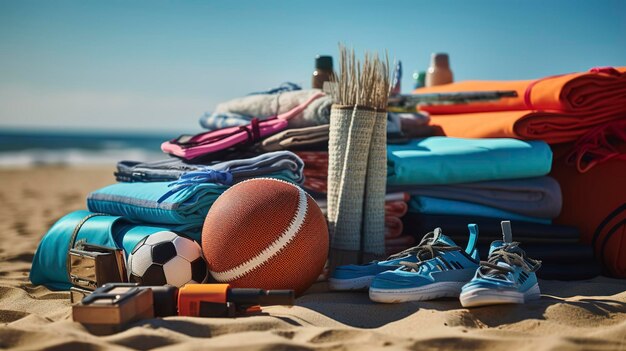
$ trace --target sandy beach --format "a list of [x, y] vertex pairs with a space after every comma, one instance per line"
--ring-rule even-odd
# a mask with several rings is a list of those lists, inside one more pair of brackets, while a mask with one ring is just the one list
[[276, 349], [315, 350], [361, 350], [380, 349], [437, 350], [441, 349], [498, 350], [626, 350], [626, 281], [602, 277], [578, 282], [540, 281], [542, 298], [538, 301], [519, 306], [499, 306], [465, 309], [454, 299], [392, 305], [370, 303], [366, 293], [330, 293], [324, 283], [319, 283], [298, 299], [295, 307], [267, 307], [263, 315], [231, 319], [175, 317], [140, 321], [121, 333], [103, 337], [90, 335], [80, 324], [71, 321], [71, 309], [67, 292], [54, 292], [40, 286], [34, 286], [27, 280], [31, 261], [41, 236], [61, 216], [71, 211], [85, 208], [85, 196], [92, 190], [113, 182], [112, 167], [89, 168], [42, 167], [26, 169], [0, 169], [0, 342], [0, 349], [93, 350], [201, 349], [214, 350], [259, 350]]

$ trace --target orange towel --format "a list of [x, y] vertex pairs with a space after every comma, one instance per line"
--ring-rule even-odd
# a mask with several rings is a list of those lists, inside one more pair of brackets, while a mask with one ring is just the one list
[[495, 138], [504, 137], [528, 140], [543, 140], [551, 144], [561, 143], [573, 141], [593, 128], [601, 124], [622, 118], [626, 118], [626, 104], [619, 113], [603, 112], [599, 111], [592, 113], [567, 113], [534, 111], [510, 111], [441, 115], [431, 116], [431, 125], [440, 126], [444, 135], [451, 137], [478, 138]]
[[425, 106], [419, 108], [434, 114], [446, 114], [501, 111], [540, 110], [548, 110], [572, 113], [595, 112], [600, 111], [612, 113], [623, 111], [626, 105], [626, 66], [617, 68], [596, 68], [586, 72], [560, 75], [534, 80], [512, 81], [467, 81], [426, 88], [417, 89], [413, 93], [418, 94], [452, 92], [459, 92], [501, 90], [515, 90], [519, 95], [514, 98], [505, 98], [495, 101], [466, 104]]
[[507, 137], [528, 140], [543, 140], [551, 144], [574, 141], [594, 127], [615, 120], [626, 117], [626, 67], [593, 69], [589, 72], [568, 74], [535, 80], [517, 81], [468, 81], [415, 90], [414, 93], [425, 93], [506, 90], [515, 90], [519, 96], [512, 98], [505, 98], [495, 101], [452, 105], [424, 106], [420, 108], [431, 113], [431, 126], [440, 127], [443, 135], [454, 137], [481, 138]]

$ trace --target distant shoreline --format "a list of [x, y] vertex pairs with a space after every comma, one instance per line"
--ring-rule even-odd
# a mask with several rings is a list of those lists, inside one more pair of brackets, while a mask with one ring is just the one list
[[0, 167], [24, 167], [40, 165], [113, 165], [122, 160], [148, 161], [161, 159], [169, 157], [160, 151], [160, 145], [165, 141], [178, 136], [178, 134], [155, 134], [101, 131], [97, 132], [56, 131], [30, 130], [14, 130], [0, 129]]
[[180, 134], [192, 133], [196, 133], [202, 129], [195, 130], [190, 130], [186, 131], [180, 130], [174, 130], [170, 131], [166, 130], [136, 130], [110, 129], [94, 128], [94, 129], [74, 127], [24, 127], [0, 126], [0, 136], [9, 135], [57, 135], [80, 136], [93, 136], [97, 137], [106, 136], [136, 136], [148, 138], [161, 137], [171, 138]]

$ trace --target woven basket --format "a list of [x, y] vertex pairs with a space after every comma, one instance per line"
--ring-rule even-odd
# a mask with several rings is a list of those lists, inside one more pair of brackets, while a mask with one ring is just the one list
[[369, 152], [377, 114], [374, 110], [334, 105], [331, 110], [331, 118], [329, 147], [328, 206], [329, 229], [331, 227], [331, 268], [346, 263], [353, 263], [361, 261], [363, 250], [362, 232], [363, 226], [364, 203]]
[[350, 124], [351, 116], [347, 114], [346, 110], [333, 105], [330, 116], [329, 137], [329, 153], [327, 183], [327, 215], [329, 227], [329, 231], [331, 238], [334, 236], [335, 228], [334, 224], [336, 219], [337, 206], [337, 202], [339, 194], [339, 189], [344, 160], [348, 134]]
[[384, 212], [386, 188], [387, 168], [387, 154], [386, 150], [387, 132], [387, 112], [376, 112], [374, 117], [375, 122], [369, 149], [369, 159], [367, 167], [365, 197], [364, 202], [362, 246], [366, 260], [384, 257], [385, 252], [384, 231]]

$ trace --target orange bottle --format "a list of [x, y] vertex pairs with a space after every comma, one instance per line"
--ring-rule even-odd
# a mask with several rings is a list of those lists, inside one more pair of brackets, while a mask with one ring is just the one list
[[431, 57], [431, 64], [427, 71], [425, 83], [426, 87], [428, 87], [452, 83], [453, 81], [453, 74], [450, 68], [449, 62], [449, 58], [448, 54], [444, 53], [433, 53]]
[[318, 55], [315, 60], [315, 70], [312, 77], [312, 88], [317, 89], [323, 89], [323, 85], [325, 81], [330, 81], [333, 74], [333, 61], [332, 56], [322, 56]]

